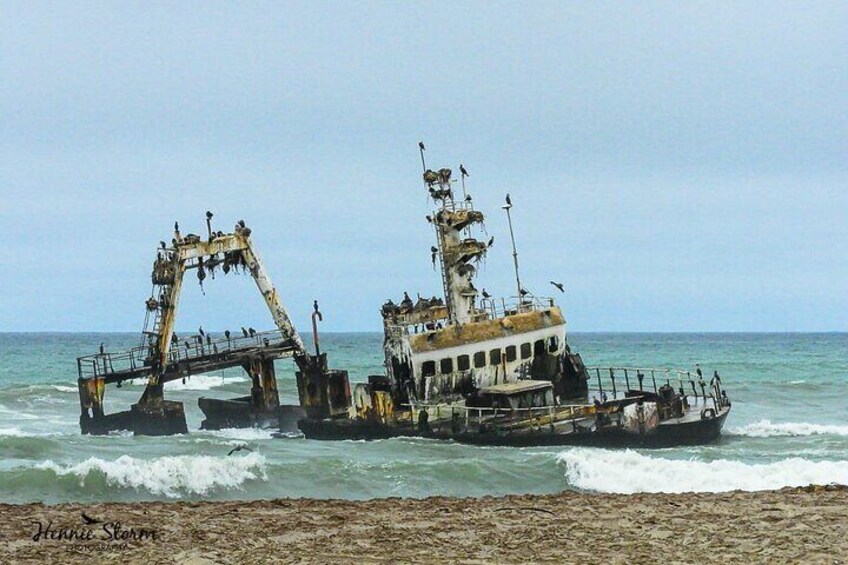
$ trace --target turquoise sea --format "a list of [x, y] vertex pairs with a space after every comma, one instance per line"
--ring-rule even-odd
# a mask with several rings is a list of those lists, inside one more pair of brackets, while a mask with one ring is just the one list
[[[270, 430], [236, 429], [214, 432], [198, 431], [201, 415], [196, 402], [201, 395], [225, 398], [247, 394], [249, 385], [240, 369], [199, 376], [166, 385], [166, 398], [185, 402], [190, 434], [170, 437], [134, 437], [126, 432], [95, 438], [79, 434], [75, 357], [96, 352], [102, 341], [110, 351], [138, 345], [139, 334], [0, 333], [0, 502], [124, 501], [162, 499], [247, 499], [281, 497], [357, 498], [442, 495], [475, 496], [515, 493], [551, 493], [569, 489], [599, 492], [663, 492], [757, 490], [815, 483], [848, 483], [848, 334], [638, 334], [574, 333], [568, 341], [590, 366], [653, 366], [691, 369], [699, 362], [710, 375], [717, 368], [734, 405], [722, 439], [710, 446], [656, 450], [614, 450], [583, 448], [484, 448], [416, 439], [399, 439], [371, 442], [317, 442], [298, 437], [272, 438]], [[334, 367], [347, 369], [355, 383], [382, 371], [381, 334], [324, 334], [322, 344]], [[124, 410], [142, 394], [143, 382], [106, 390], [106, 411]], [[282, 401], [297, 403], [292, 362], [279, 361], [278, 374]], [[245, 443], [253, 450], [226, 456], [233, 446]]]

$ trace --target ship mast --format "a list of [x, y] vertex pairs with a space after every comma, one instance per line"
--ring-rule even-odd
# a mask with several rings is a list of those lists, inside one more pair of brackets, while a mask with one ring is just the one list
[[487, 247], [485, 243], [470, 236], [470, 232], [463, 233], [473, 223], [483, 223], [484, 217], [482, 213], [472, 209], [468, 200], [464, 199], [458, 203], [454, 199], [451, 177], [452, 171], [448, 168], [442, 168], [438, 172], [426, 168], [423, 176], [425, 185], [431, 197], [438, 207], [430, 219], [436, 233], [437, 247], [446, 306], [450, 323], [461, 324], [473, 321], [477, 312], [476, 304], [477, 290], [472, 283], [476, 273], [476, 264], [486, 255]]

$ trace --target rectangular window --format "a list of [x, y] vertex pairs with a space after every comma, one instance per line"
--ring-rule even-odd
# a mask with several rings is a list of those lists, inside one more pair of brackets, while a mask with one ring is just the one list
[[534, 356], [540, 356], [546, 353], [545, 343], [544, 340], [537, 340], [534, 344]]
[[548, 351], [553, 353], [557, 351], [558, 349], [558, 340], [557, 336], [552, 336], [550, 339]]
[[453, 358], [445, 358], [440, 361], [440, 370], [441, 374], [449, 374], [453, 372]]
[[494, 349], [490, 351], [490, 365], [497, 366], [501, 364], [501, 349]]
[[424, 377], [433, 376], [436, 374], [436, 368], [435, 361], [426, 361], [422, 363], [422, 374]]
[[516, 347], [514, 346], [507, 346], [506, 349], [506, 361], [508, 362], [512, 362], [516, 360]]
[[468, 355], [460, 355], [457, 359], [457, 369], [460, 371], [466, 371], [470, 369], [470, 359]]
[[523, 343], [520, 348], [521, 358], [523, 360], [530, 359], [532, 350], [530, 343]]
[[474, 368], [483, 368], [486, 364], [486, 356], [485, 352], [477, 352], [474, 356]]

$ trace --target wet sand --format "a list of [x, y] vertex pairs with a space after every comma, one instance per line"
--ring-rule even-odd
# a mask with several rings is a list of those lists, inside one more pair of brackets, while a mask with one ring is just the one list
[[[172, 502], [41, 505], [0, 505], [0, 563], [227, 563], [379, 563], [390, 562], [501, 563], [551, 562], [568, 563], [845, 563], [848, 559], [848, 488], [828, 486], [753, 493], [626, 495], [564, 493], [555, 495], [470, 499], [436, 497], [427, 499], [386, 499], [357, 502], [334, 500], [287, 499], [247, 502]], [[62, 534], [61, 527], [71, 528], [78, 539], [41, 539]], [[100, 522], [85, 526], [81, 513]], [[41, 528], [43, 538], [33, 541]]]

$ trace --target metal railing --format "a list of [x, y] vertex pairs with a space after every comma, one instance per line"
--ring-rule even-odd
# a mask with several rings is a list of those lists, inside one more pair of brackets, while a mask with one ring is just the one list
[[[554, 299], [549, 297], [528, 297], [521, 299], [514, 297], [497, 299], [491, 298], [485, 298], [480, 301], [480, 307], [472, 316], [472, 322], [482, 321], [501, 318], [521, 313], [546, 310], [556, 305]], [[423, 322], [399, 324], [390, 324], [386, 326], [387, 332], [390, 336], [398, 337], [412, 333], [419, 334], [424, 334], [436, 331], [449, 325], [448, 319], [444, 318], [425, 323]]]
[[687, 396], [692, 395], [696, 400], [701, 397], [705, 402], [709, 398], [715, 399], [708, 381], [690, 371], [666, 368], [614, 367], [587, 367], [589, 391], [590, 397], [593, 392], [612, 400], [623, 398], [626, 391], [645, 391], [658, 394], [660, 388], [664, 385], [672, 386]]
[[[168, 355], [168, 364], [195, 361], [239, 352], [258, 347], [284, 347], [290, 340], [278, 329], [255, 333], [246, 336], [240, 332], [227, 338], [224, 334], [213, 337], [209, 333], [209, 339], [198, 335], [192, 335], [178, 343], [172, 342]], [[152, 367], [156, 348], [150, 344], [119, 352], [105, 352], [77, 358], [79, 377], [84, 379], [107, 376], [115, 374], [139, 372]]]
[[418, 425], [421, 412], [427, 411], [429, 426], [438, 430], [455, 422], [461, 423], [467, 428], [473, 425], [486, 425], [496, 429], [509, 430], [519, 428], [540, 428], [544, 426], [553, 426], [558, 422], [571, 421], [585, 416], [595, 408], [584, 404], [576, 404], [523, 408], [489, 407], [476, 407], [459, 404], [437, 403], [411, 403], [403, 406], [411, 408], [411, 423]]

